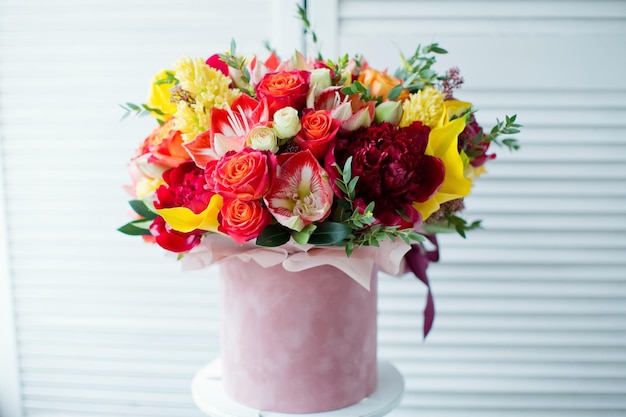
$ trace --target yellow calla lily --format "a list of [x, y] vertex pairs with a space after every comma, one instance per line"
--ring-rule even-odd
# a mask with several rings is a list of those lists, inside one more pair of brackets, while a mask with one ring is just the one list
[[180, 232], [187, 233], [197, 229], [213, 232], [218, 232], [217, 228], [219, 227], [218, 215], [224, 202], [222, 196], [216, 194], [211, 197], [209, 204], [205, 210], [198, 214], [196, 214], [188, 208], [184, 207], [180, 207], [157, 209], [156, 211], [168, 224], [173, 229]]
[[465, 118], [459, 118], [431, 130], [428, 144], [425, 154], [440, 158], [444, 164], [445, 168], [445, 175], [443, 183], [437, 193], [430, 199], [422, 203], [414, 203], [413, 205], [420, 213], [424, 221], [433, 213], [438, 210], [441, 204], [448, 201], [466, 196], [470, 193], [472, 183], [471, 179], [466, 178], [464, 174], [465, 164], [462, 156], [458, 151], [458, 135], [465, 129]]
[[446, 100], [444, 104], [446, 111], [446, 123], [454, 117], [459, 117], [466, 113], [466, 112], [472, 108], [472, 103], [463, 101], [455, 100]]
[[161, 120], [167, 120], [171, 118], [177, 110], [177, 107], [175, 103], [170, 102], [171, 96], [170, 89], [176, 84], [172, 83], [159, 83], [158, 85], [156, 81], [168, 79], [168, 73], [173, 74], [174, 72], [170, 70], [162, 70], [153, 77], [151, 84], [151, 90], [146, 105], [151, 108], [159, 110], [163, 113], [162, 115], [152, 112], [152, 115]]

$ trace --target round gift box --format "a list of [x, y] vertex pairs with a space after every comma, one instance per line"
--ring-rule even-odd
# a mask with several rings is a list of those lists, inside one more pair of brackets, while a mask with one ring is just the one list
[[377, 388], [377, 296], [376, 292], [377, 270], [373, 270], [369, 291], [340, 270], [327, 264], [296, 272], [286, 271], [281, 264], [266, 269], [253, 261], [247, 262], [234, 258], [221, 263], [220, 268], [222, 280], [222, 312], [221, 351], [224, 390], [234, 400], [244, 405], [263, 410], [287, 413], [314, 413], [346, 407], [368, 396]]

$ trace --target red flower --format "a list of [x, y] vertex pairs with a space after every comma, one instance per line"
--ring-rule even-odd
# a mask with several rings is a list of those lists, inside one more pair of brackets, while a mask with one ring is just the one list
[[201, 237], [204, 232], [199, 230], [187, 233], [180, 232], [172, 229], [161, 216], [157, 216], [153, 221], [150, 227], [150, 231], [155, 240], [158, 245], [167, 250], [178, 253], [187, 252], [200, 243]]
[[292, 71], [275, 72], [266, 74], [256, 86], [255, 91], [256, 95], [259, 100], [266, 98], [269, 106], [270, 113], [270, 117], [279, 109], [289, 106], [301, 111], [305, 106], [307, 94], [309, 89], [310, 71], [294, 70]]
[[[434, 195], [443, 182], [445, 170], [442, 161], [438, 158], [424, 154], [428, 141], [430, 129], [418, 122], [404, 128], [398, 128], [390, 123], [383, 123], [352, 131], [343, 131], [338, 134], [335, 145], [334, 158], [342, 168], [348, 157], [352, 156], [352, 177], [359, 177], [356, 187], [356, 197], [366, 202], [375, 202], [374, 216], [385, 225], [407, 225], [403, 217], [408, 217], [413, 224], [419, 222], [419, 215], [411, 205], [415, 202], [424, 202]], [[335, 169], [329, 169], [336, 177], [337, 173]], [[326, 163], [332, 163], [332, 157]]]
[[470, 158], [470, 164], [474, 167], [479, 167], [485, 164], [488, 160], [493, 159], [497, 156], [494, 154], [487, 154], [491, 142], [483, 140], [482, 127], [477, 123], [473, 114], [470, 114], [469, 119], [469, 123], [467, 123], [464, 130], [458, 137], [459, 149], [465, 151]]
[[208, 192], [205, 188], [206, 182], [203, 169], [199, 168], [192, 162], [187, 162], [164, 172], [163, 177], [166, 184], [159, 187], [156, 192], [157, 198], [154, 204], [157, 209], [177, 207], [187, 207], [197, 215], [206, 209], [214, 193]]
[[[186, 207], [196, 214], [203, 212], [207, 207], [214, 194], [205, 190], [204, 170], [198, 167], [192, 162], [187, 162], [164, 172], [163, 177], [166, 184], [159, 187], [156, 192], [156, 199], [153, 206], [158, 209], [178, 207]], [[201, 235], [206, 232], [198, 229], [187, 233], [174, 230], [168, 225], [162, 217], [158, 216], [152, 223], [150, 229], [151, 234], [155, 237], [156, 243], [165, 249], [175, 252], [186, 252], [200, 243]]]
[[242, 244], [249, 240], [258, 237], [264, 228], [271, 223], [272, 217], [268, 210], [262, 205], [260, 200], [247, 201], [236, 199], [231, 199], [225, 200], [220, 212], [219, 221], [220, 225], [218, 230], [230, 236], [235, 242]]
[[330, 111], [325, 110], [311, 111], [305, 113], [301, 120], [302, 128], [294, 139], [294, 141], [301, 149], [309, 149], [316, 158], [320, 159], [327, 153], [330, 148], [341, 125], [341, 122], [332, 118]]
[[207, 65], [219, 71], [223, 74], [227, 76], [229, 75], [229, 68], [227, 63], [221, 59], [220, 55], [218, 54], [214, 54], [207, 59], [206, 62]]

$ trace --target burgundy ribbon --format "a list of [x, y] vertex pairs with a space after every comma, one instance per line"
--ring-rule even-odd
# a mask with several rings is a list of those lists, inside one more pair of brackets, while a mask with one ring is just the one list
[[423, 235], [434, 245], [434, 249], [428, 251], [421, 243], [411, 245], [411, 249], [405, 256], [408, 268], [413, 272], [418, 279], [424, 283], [427, 289], [427, 296], [426, 305], [424, 311], [424, 323], [423, 328], [424, 338], [426, 338], [432, 327], [434, 319], [435, 313], [434, 301], [426, 271], [429, 262], [437, 262], [439, 259], [439, 250], [437, 242], [436, 235]]

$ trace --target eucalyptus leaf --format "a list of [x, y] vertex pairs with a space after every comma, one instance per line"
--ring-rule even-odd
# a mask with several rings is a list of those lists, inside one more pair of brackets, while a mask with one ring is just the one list
[[274, 224], [266, 227], [256, 239], [256, 243], [258, 246], [273, 247], [279, 246], [284, 244], [288, 242], [291, 235], [289, 230], [279, 225]]
[[335, 244], [343, 240], [349, 236], [351, 232], [351, 228], [347, 224], [332, 222], [324, 222], [317, 225], [317, 227], [310, 236], [308, 243], [316, 245], [330, 245]]
[[130, 235], [138, 236], [139, 235], [149, 235], [151, 234], [149, 230], [150, 224], [153, 222], [150, 220], [140, 219], [142, 220], [136, 220], [128, 223], [124, 225], [117, 229], [119, 231], [125, 234]]
[[395, 100], [399, 97], [403, 90], [403, 88], [402, 84], [398, 84], [400, 85], [397, 85], [390, 90], [387, 95], [388, 100]]
[[157, 214], [150, 210], [148, 206], [146, 205], [144, 201], [140, 200], [132, 200], [128, 203], [134, 211], [138, 214], [143, 217], [147, 220], [152, 220], [156, 218]]

